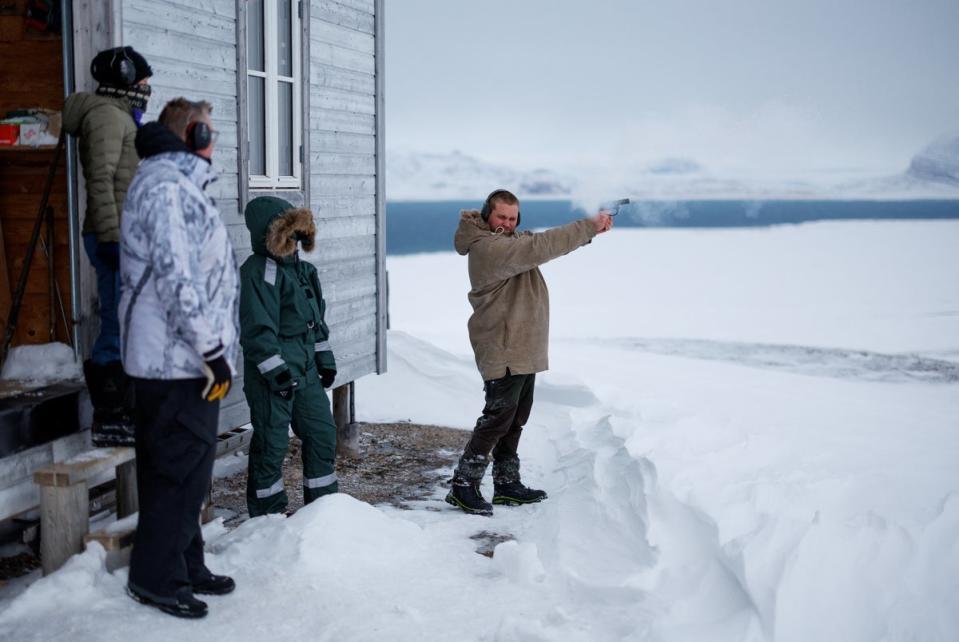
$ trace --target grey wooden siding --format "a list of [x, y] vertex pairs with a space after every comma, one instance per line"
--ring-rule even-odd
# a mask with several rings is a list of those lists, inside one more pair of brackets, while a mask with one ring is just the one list
[[[317, 250], [305, 258], [317, 266], [328, 307], [327, 319], [339, 370], [338, 385], [385, 370], [385, 257], [382, 149], [382, 43], [376, 32], [382, 33], [382, 0], [304, 0], [303, 50], [304, 94], [304, 183], [300, 192], [273, 192], [296, 203], [307, 197], [318, 222]], [[245, 134], [245, 6], [242, 0], [118, 0], [123, 43], [135, 46], [154, 68], [153, 95], [146, 118], [156, 118], [166, 101], [177, 96], [207, 100], [213, 105], [213, 124], [220, 133], [214, 160], [221, 179], [211, 188], [241, 263], [250, 253], [250, 240], [242, 216], [242, 203], [263, 192], [247, 189]], [[220, 431], [248, 422], [250, 415], [242, 394], [242, 371], [221, 410]]]
[[328, 306], [327, 318], [339, 369], [338, 384], [350, 381], [364, 375], [386, 370], [378, 335], [381, 330], [380, 314], [385, 314], [379, 298], [382, 287], [382, 255], [378, 243], [382, 210], [377, 206], [383, 182], [377, 171], [377, 38], [375, 12], [380, 3], [369, 0], [341, 0], [336, 2], [312, 0], [309, 9], [309, 143], [308, 170], [310, 202], [317, 219], [318, 235], [317, 249], [311, 258], [318, 268]]
[[[209, 188], [233, 240], [240, 258], [244, 255], [243, 248], [249, 248], [249, 240], [239, 208], [237, 69], [237, 0], [122, 0], [123, 44], [133, 46], [146, 57], [155, 72], [151, 82], [153, 91], [146, 119], [155, 119], [167, 100], [180, 96], [193, 100], [206, 100], [213, 105], [213, 126], [220, 132], [213, 162], [220, 175], [219, 180]], [[228, 396], [221, 406], [220, 432], [249, 422], [249, 413], [242, 391], [242, 369]]]

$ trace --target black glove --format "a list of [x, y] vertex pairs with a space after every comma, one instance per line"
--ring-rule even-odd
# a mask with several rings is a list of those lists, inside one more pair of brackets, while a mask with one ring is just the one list
[[119, 246], [118, 242], [98, 242], [96, 248], [95, 253], [98, 260], [104, 264], [110, 269], [114, 271], [119, 271], [120, 259]]
[[275, 376], [272, 383], [271, 388], [276, 395], [285, 400], [292, 398], [294, 391], [297, 386], [297, 381], [293, 378], [289, 368], [283, 368], [280, 373]]
[[[206, 384], [201, 396], [206, 400], [210, 402], [224, 399], [229, 391], [232, 381], [232, 377], [230, 368], [223, 354], [215, 358], [204, 362], [203, 367], [204, 373], [206, 377]], [[217, 348], [214, 352], [222, 348]]]
[[330, 388], [334, 381], [337, 373], [336, 369], [331, 369], [321, 368], [319, 371], [321, 379], [322, 386], [325, 388]]

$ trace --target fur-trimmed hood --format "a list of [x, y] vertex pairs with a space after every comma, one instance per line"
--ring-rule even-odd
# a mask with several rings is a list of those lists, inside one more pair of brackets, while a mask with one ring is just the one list
[[245, 211], [246, 224], [251, 234], [251, 245], [255, 253], [281, 260], [294, 256], [297, 250], [297, 240], [301, 243], [304, 251], [310, 252], [314, 249], [316, 229], [312, 213], [309, 209], [293, 207], [288, 201], [274, 197], [258, 197], [248, 204]]
[[296, 243], [299, 239], [304, 251], [310, 252], [314, 249], [316, 229], [311, 210], [303, 208], [297, 208], [288, 210], [277, 216], [270, 223], [266, 235], [266, 249], [272, 255], [281, 258], [291, 256], [297, 251]]

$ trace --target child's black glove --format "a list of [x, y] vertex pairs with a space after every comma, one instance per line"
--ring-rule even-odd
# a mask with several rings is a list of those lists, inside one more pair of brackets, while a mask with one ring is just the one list
[[285, 400], [289, 400], [293, 395], [294, 391], [297, 386], [297, 382], [293, 377], [288, 367], [284, 367], [272, 380], [271, 385], [271, 389], [276, 395]]
[[336, 369], [320, 368], [319, 372], [321, 377], [321, 382], [324, 388], [330, 388], [334, 381], [337, 373]]

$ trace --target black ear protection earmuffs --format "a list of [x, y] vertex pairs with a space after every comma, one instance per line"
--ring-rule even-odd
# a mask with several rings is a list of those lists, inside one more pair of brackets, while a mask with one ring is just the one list
[[[501, 194], [511, 194], [510, 190], [498, 189], [490, 193], [486, 199], [481, 210], [480, 215], [484, 222], [488, 222], [489, 217], [493, 209], [491, 201], [497, 196]], [[517, 222], [516, 227], [519, 227], [521, 220], [521, 214], [518, 210], [517, 215]]]
[[99, 83], [104, 84], [127, 87], [134, 84], [136, 77], [136, 67], [134, 62], [129, 56], [125, 47], [116, 47], [111, 50], [107, 50], [97, 55], [91, 62], [91, 74]]
[[189, 124], [186, 131], [186, 143], [189, 148], [194, 151], [198, 151], [206, 148], [212, 143], [212, 133], [210, 128], [205, 122], [199, 121], [194, 121]]
[[126, 52], [125, 47], [116, 47], [110, 65], [113, 73], [113, 77], [123, 81], [124, 85], [131, 85], [135, 82], [136, 70], [134, 63], [129, 57]]

